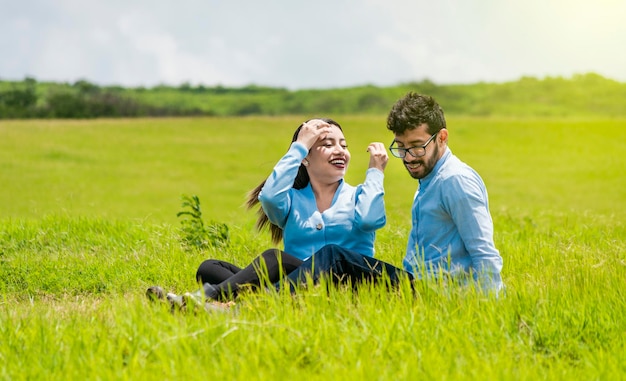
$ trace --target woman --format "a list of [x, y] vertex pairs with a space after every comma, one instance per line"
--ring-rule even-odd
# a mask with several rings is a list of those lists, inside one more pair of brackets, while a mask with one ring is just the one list
[[[384, 201], [383, 174], [388, 159], [385, 146], [381, 143], [371, 143], [368, 147], [370, 159], [365, 182], [355, 187], [345, 183], [344, 178], [350, 159], [350, 154], [340, 125], [332, 119], [312, 119], [299, 126], [293, 136], [289, 150], [274, 167], [272, 174], [249, 194], [247, 204], [250, 209], [260, 203], [259, 215], [256, 226], [259, 230], [269, 227], [274, 244], [284, 240], [284, 250], [269, 249], [253, 260], [251, 264], [242, 269], [228, 262], [208, 259], [199, 266], [196, 277], [203, 287], [199, 292], [181, 295], [168, 294], [167, 298], [174, 304], [184, 305], [189, 298], [202, 302], [206, 299], [223, 301], [233, 298], [243, 286], [260, 286], [261, 277], [271, 283], [278, 282], [282, 276], [289, 274], [314, 253], [326, 245], [333, 244], [369, 256], [374, 256], [375, 231], [386, 224]], [[148, 297], [163, 297], [163, 291], [158, 287], [151, 287], [148, 291]]]

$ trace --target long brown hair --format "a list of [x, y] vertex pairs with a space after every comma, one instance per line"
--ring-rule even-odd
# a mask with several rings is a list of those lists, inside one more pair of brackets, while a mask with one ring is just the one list
[[[259, 204], [257, 211], [257, 220], [255, 226], [258, 231], [261, 231], [266, 228], [269, 228], [271, 235], [272, 242], [278, 244], [283, 238], [283, 230], [275, 224], [271, 223], [261, 206]], [[301, 164], [293, 184], [293, 189], [303, 189], [308, 185], [310, 181], [308, 173], [305, 166]], [[246, 204], [247, 209], [253, 209], [259, 202], [258, 196], [266, 182], [266, 179], [248, 193]], [[329, 118], [312, 118], [315, 119], [319, 119], [338, 128], [343, 131], [339, 123]], [[297, 128], [294, 133], [290, 144], [296, 141], [303, 125], [309, 121], [306, 121]]]

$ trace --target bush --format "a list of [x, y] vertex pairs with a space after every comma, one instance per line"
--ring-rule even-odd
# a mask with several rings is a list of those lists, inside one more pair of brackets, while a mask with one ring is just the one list
[[182, 204], [183, 210], [177, 213], [177, 217], [182, 217], [181, 224], [182, 240], [184, 249], [206, 249], [210, 247], [223, 247], [228, 245], [229, 241], [229, 227], [225, 224], [212, 221], [206, 226], [202, 219], [202, 213], [199, 199], [196, 195], [190, 196], [182, 195], [183, 202]]

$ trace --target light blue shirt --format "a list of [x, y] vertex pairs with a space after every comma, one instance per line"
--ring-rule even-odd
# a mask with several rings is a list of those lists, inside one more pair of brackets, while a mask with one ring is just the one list
[[502, 258], [495, 246], [493, 238], [493, 224], [488, 205], [488, 197], [485, 185], [478, 173], [461, 161], [447, 148], [443, 156], [436, 164], [432, 172], [419, 181], [419, 188], [415, 195], [412, 210], [412, 228], [409, 237], [406, 256], [403, 262], [404, 268], [418, 277], [444, 275], [453, 277], [466, 276], [471, 272], [482, 288], [499, 291], [503, 286], [500, 274], [502, 267]]
[[284, 251], [300, 259], [305, 260], [327, 244], [335, 244], [367, 256], [374, 256], [375, 231], [386, 224], [383, 181], [384, 175], [382, 171], [374, 168], [367, 169], [365, 182], [355, 187], [348, 184], [341, 180], [330, 207], [321, 214], [318, 210], [315, 197], [310, 184], [299, 190], [293, 189], [293, 183], [301, 163], [308, 153], [306, 146], [298, 142], [294, 142], [288, 151], [275, 166], [259, 195], [261, 206], [271, 222], [283, 229]]

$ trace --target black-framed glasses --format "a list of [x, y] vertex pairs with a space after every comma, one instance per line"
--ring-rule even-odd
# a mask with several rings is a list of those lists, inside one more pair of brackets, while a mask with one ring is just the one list
[[394, 139], [389, 147], [389, 149], [393, 156], [400, 158], [405, 158], [407, 153], [407, 152], [412, 156], [416, 158], [424, 156], [426, 153], [426, 148], [429, 144], [435, 137], [439, 133], [437, 132], [428, 139], [424, 145], [420, 146], [414, 146], [407, 148], [397, 147], [393, 147], [396, 142]]

